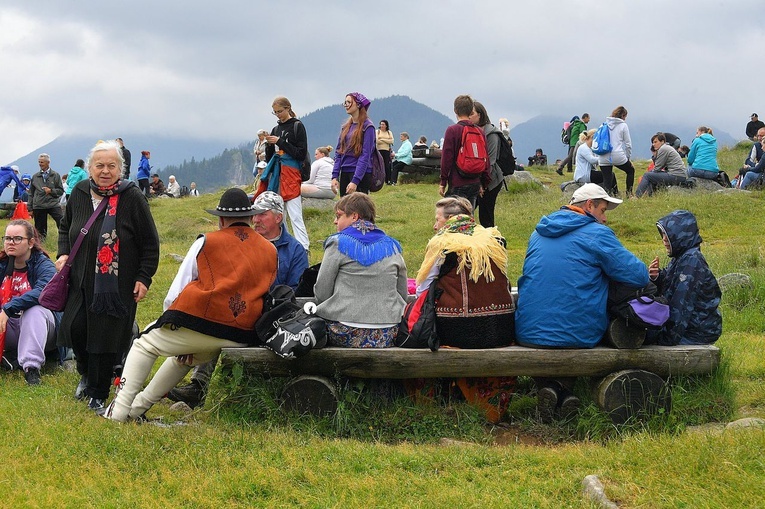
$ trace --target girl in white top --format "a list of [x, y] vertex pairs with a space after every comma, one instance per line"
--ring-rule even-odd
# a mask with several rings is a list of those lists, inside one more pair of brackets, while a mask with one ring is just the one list
[[314, 155], [315, 159], [311, 166], [311, 174], [309, 180], [301, 184], [301, 193], [302, 197], [324, 199], [332, 199], [336, 196], [331, 187], [332, 173], [334, 162], [329, 156], [332, 150], [331, 146], [317, 148]]

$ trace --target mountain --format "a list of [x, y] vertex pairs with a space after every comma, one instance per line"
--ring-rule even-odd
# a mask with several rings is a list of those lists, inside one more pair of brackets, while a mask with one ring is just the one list
[[[511, 128], [510, 135], [513, 141], [513, 148], [519, 163], [526, 164], [529, 156], [533, 155], [537, 148], [542, 148], [551, 165], [558, 159], [562, 159], [566, 157], [568, 149], [560, 142], [560, 134], [563, 122], [561, 118], [548, 115], [540, 115]], [[633, 151], [632, 159], [650, 159], [650, 139], [657, 132], [670, 132], [680, 137], [683, 144], [690, 146], [693, 140], [698, 126], [687, 123], [669, 123], [647, 122], [637, 119], [627, 119], [632, 141]], [[719, 147], [728, 146], [733, 147], [737, 142], [729, 133], [715, 129], [714, 134], [718, 142]], [[597, 128], [603, 120], [591, 119], [588, 128]]]
[[[131, 136], [121, 135], [127, 148], [131, 151], [131, 175], [134, 179], [141, 156], [141, 150], [149, 150], [151, 154], [150, 164], [161, 174], [161, 169], [167, 165], [175, 164], [188, 159], [201, 159], [219, 154], [226, 148], [226, 142], [200, 140], [158, 136]], [[51, 157], [51, 167], [60, 173], [67, 173], [74, 165], [77, 159], [86, 159], [89, 151], [98, 139], [97, 135], [91, 136], [84, 136], [62, 135], [51, 142], [10, 163], [19, 166], [21, 173], [34, 173], [40, 169], [37, 162], [39, 153], [48, 153]], [[113, 139], [120, 134], [107, 138]]]

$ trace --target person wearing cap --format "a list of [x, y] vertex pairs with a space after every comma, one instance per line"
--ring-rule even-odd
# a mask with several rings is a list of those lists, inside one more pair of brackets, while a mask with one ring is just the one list
[[342, 127], [336, 148], [337, 157], [334, 162], [331, 187], [333, 191], [342, 197], [356, 191], [368, 194], [372, 181], [372, 153], [376, 146], [376, 135], [373, 122], [368, 118], [368, 111], [371, 101], [359, 92], [353, 92], [346, 95], [343, 105], [349, 117]]
[[292, 232], [307, 252], [310, 245], [308, 233], [303, 219], [301, 191], [302, 176], [301, 171], [304, 164], [310, 165], [308, 158], [308, 144], [305, 126], [296, 116], [288, 99], [280, 95], [272, 101], [272, 112], [278, 119], [277, 124], [266, 137], [265, 160], [267, 164], [259, 174], [256, 196], [265, 191], [271, 191], [280, 195], [285, 203], [285, 208], [292, 226]]
[[[278, 259], [278, 271], [271, 288], [277, 285], [287, 285], [296, 289], [303, 273], [308, 267], [308, 259], [307, 254], [300, 243], [291, 235], [283, 225], [284, 211], [284, 200], [274, 192], [266, 191], [255, 199], [253, 206], [253, 221], [255, 231], [276, 247]], [[182, 401], [194, 408], [204, 403], [211, 377], [214, 371], [218, 356], [204, 364], [195, 367], [189, 384], [175, 388], [169, 392], [167, 397], [173, 401]]]
[[0, 166], [0, 192], [2, 192], [6, 187], [10, 185], [12, 181], [16, 183], [16, 187], [14, 191], [14, 194], [17, 200], [22, 193], [27, 193], [29, 185], [29, 181], [31, 178], [25, 183], [23, 178], [20, 179], [17, 174], [19, 170], [17, 166]]
[[59, 227], [63, 213], [59, 201], [64, 192], [63, 182], [60, 175], [50, 168], [50, 155], [43, 153], [38, 156], [39, 171], [33, 175], [29, 189], [29, 208], [34, 217], [34, 224], [43, 242], [47, 236], [49, 215], [53, 218], [57, 227]]
[[[587, 183], [574, 192], [569, 205], [541, 219], [530, 238], [519, 284], [517, 309], [515, 314], [516, 341], [519, 345], [537, 348], [593, 348], [600, 342], [608, 326], [607, 301], [610, 280], [635, 288], [642, 288], [649, 283], [648, 269], [645, 264], [622, 245], [612, 230], [606, 226], [606, 212], [618, 206], [623, 201], [612, 197], [598, 184]], [[543, 418], [559, 411], [561, 415], [570, 415], [578, 406], [578, 399], [570, 393], [574, 379], [538, 379], [538, 404]]]
[[150, 190], [150, 197], [155, 198], [166, 194], [166, 189], [164, 183], [156, 172], [152, 176], [152, 181], [149, 186]]
[[[262, 313], [264, 297], [277, 276], [277, 254], [275, 246], [252, 229], [252, 219], [255, 212], [246, 193], [237, 187], [224, 192], [217, 207], [207, 212], [218, 217], [218, 230], [201, 236], [192, 245], [182, 263], [164, 301], [163, 314], [136, 339], [127, 357], [120, 382], [121, 388], [103, 416], [121, 422], [138, 419], [176, 385], [194, 365], [205, 363], [216, 357], [224, 347], [242, 347], [252, 343], [255, 323]], [[140, 391], [158, 356], [167, 357], [146, 388]]]
[[18, 194], [17, 201], [28, 202], [29, 198], [28, 191], [29, 186], [31, 182], [31, 174], [24, 174], [21, 176], [21, 180], [25, 188]]
[[757, 113], [752, 113], [750, 117], [750, 121], [747, 123], [745, 131], [748, 139], [753, 141], [757, 141], [756, 136], [757, 132], [760, 128], [765, 127], [765, 123], [759, 121]]

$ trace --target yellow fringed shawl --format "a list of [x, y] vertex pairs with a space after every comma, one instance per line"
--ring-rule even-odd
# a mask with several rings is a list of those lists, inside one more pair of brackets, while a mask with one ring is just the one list
[[416, 276], [416, 281], [418, 285], [426, 279], [435, 262], [442, 263], [447, 253], [452, 252], [457, 253], [458, 263], [457, 268], [458, 274], [469, 267], [469, 278], [475, 282], [483, 275], [490, 282], [494, 280], [494, 276], [490, 262], [491, 260], [506, 276], [507, 264], [507, 251], [501, 242], [502, 236], [496, 227], [485, 228], [476, 224], [472, 235], [445, 231], [436, 235], [428, 242], [423, 262]]

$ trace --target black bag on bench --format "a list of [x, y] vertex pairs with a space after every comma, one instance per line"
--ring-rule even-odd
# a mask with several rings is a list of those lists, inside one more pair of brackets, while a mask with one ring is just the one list
[[324, 320], [316, 315], [307, 313], [297, 304], [294, 291], [288, 285], [277, 285], [265, 296], [263, 313], [256, 323], [255, 328], [257, 336], [264, 345], [282, 358], [293, 359], [305, 355], [313, 348], [323, 348], [326, 344], [326, 324]]

